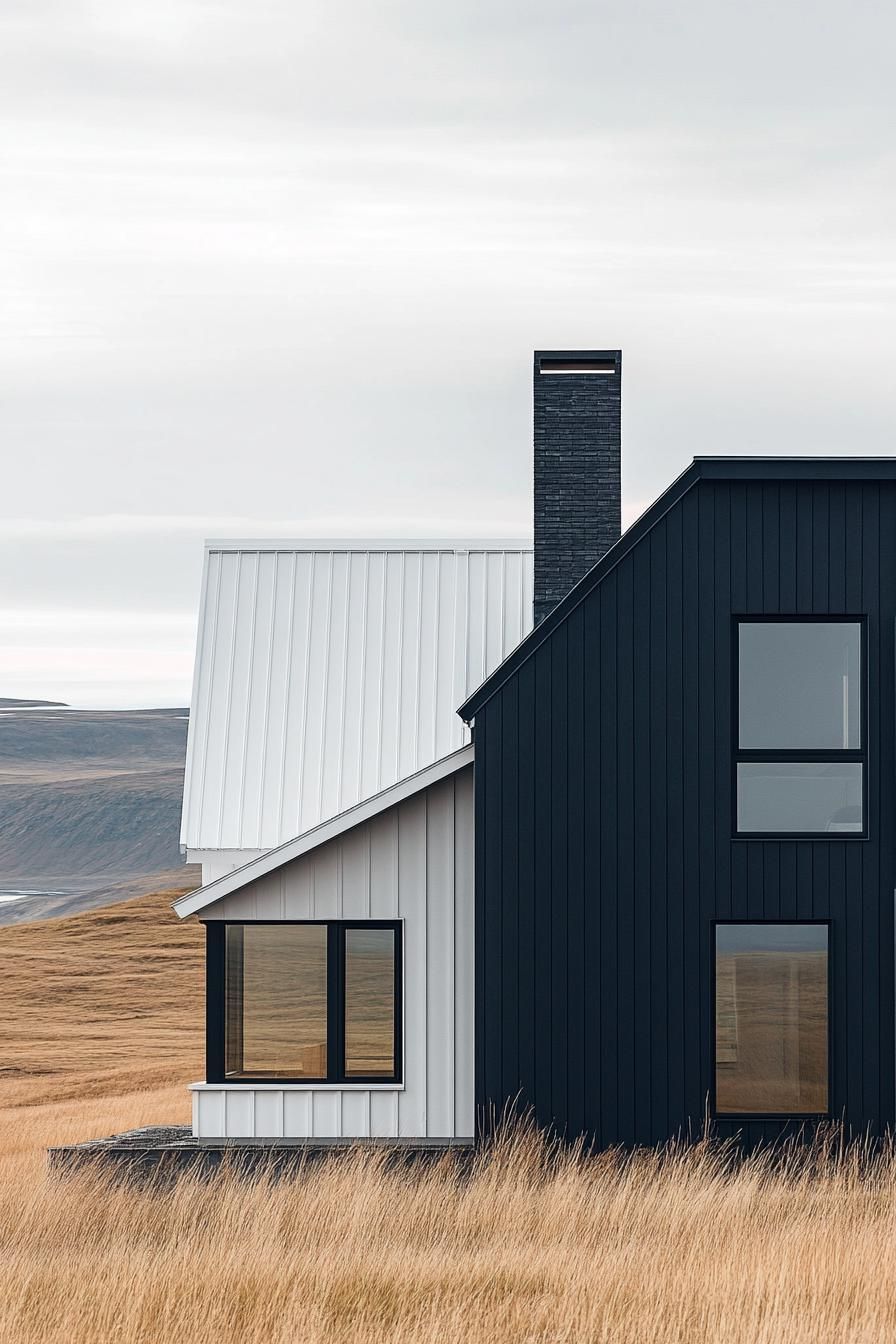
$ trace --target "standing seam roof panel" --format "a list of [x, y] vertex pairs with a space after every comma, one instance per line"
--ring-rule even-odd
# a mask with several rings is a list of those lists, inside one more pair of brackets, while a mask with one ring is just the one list
[[271, 849], [465, 745], [470, 736], [455, 710], [532, 628], [532, 549], [524, 543], [355, 548], [337, 543], [326, 547], [227, 543], [207, 547], [187, 755], [181, 842], [189, 849]]

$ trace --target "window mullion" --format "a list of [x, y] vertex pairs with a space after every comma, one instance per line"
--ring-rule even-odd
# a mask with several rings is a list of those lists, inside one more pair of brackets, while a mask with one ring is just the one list
[[226, 925], [221, 921], [213, 920], [206, 923], [206, 1079], [210, 1082], [223, 1082], [226, 1076]]
[[332, 1082], [342, 1081], [344, 1068], [344, 994], [343, 990], [344, 976], [344, 940], [343, 925], [332, 921], [327, 927], [328, 938], [327, 1019], [327, 1081]]
[[788, 749], [784, 750], [766, 749], [752, 749], [736, 748], [736, 760], [748, 762], [811, 762], [815, 763], [862, 762], [867, 758], [864, 749], [830, 750]]
[[394, 1077], [400, 1080], [403, 1076], [403, 942], [401, 925], [395, 925], [394, 930], [394, 978], [393, 1001], [394, 1014], [393, 1031], [393, 1051]]

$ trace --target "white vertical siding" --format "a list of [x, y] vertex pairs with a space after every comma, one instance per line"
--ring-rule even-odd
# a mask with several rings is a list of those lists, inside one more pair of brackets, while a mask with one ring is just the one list
[[426, 1053], [427, 1082], [426, 1091], [427, 1106], [442, 1127], [454, 1122], [455, 1068], [444, 1068], [443, 1060], [455, 1061], [454, 1023], [454, 1004], [456, 973], [451, 983], [442, 972], [447, 950], [453, 949], [456, 915], [455, 844], [455, 801], [442, 796], [445, 784], [431, 790], [433, 797], [426, 816], [425, 881], [429, 895], [424, 954], [426, 967], [424, 1012], [427, 1032]]
[[474, 1069], [468, 1063], [474, 1059], [475, 1043], [474, 1000], [475, 990], [473, 946], [474, 942], [474, 867], [472, 855], [474, 831], [474, 795], [471, 770], [469, 787], [456, 790], [454, 817], [454, 985], [453, 1004], [454, 1026], [454, 1120], [456, 1132], [465, 1134], [468, 1118], [475, 1115]]
[[[455, 709], [531, 630], [532, 550], [520, 542], [458, 544], [347, 544], [210, 543], [206, 554], [185, 781], [182, 841], [190, 851], [255, 851], [271, 849], [463, 746], [469, 736]], [[204, 874], [205, 881], [222, 869], [214, 862]]]
[[[434, 789], [410, 799], [398, 806], [398, 916], [403, 920], [405, 973], [404, 982], [405, 1064], [416, 1083], [398, 1096], [399, 1134], [404, 1137], [428, 1135], [428, 1035], [427, 1004], [430, 967], [427, 958], [431, 920], [430, 893], [427, 887], [427, 816]], [[420, 893], [426, 893], [425, 918], [415, 917], [420, 909]], [[437, 1066], [445, 1067], [447, 1060], [439, 1060]], [[437, 1117], [433, 1115], [433, 1123], [438, 1126]]]
[[473, 1053], [473, 809], [472, 767], [468, 766], [225, 897], [203, 911], [207, 919], [400, 918], [403, 930], [403, 1082], [400, 1086], [352, 1087], [201, 1085], [194, 1091], [194, 1133], [205, 1138], [306, 1138], [339, 1137], [472, 1138], [474, 1130]]

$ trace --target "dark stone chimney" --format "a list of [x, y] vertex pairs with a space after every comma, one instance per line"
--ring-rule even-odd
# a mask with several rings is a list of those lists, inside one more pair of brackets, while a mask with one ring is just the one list
[[536, 351], [534, 357], [534, 618], [536, 626], [621, 536], [621, 350], [599, 351]]

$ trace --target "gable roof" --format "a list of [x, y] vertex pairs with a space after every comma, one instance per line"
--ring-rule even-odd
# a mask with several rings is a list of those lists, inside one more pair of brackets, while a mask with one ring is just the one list
[[277, 847], [175, 901], [172, 907], [181, 919], [205, 908], [237, 890], [330, 841], [349, 830], [360, 825], [473, 763], [475, 749], [469, 744], [333, 818]]
[[264, 849], [275, 847], [461, 747], [469, 737], [455, 706], [492, 671], [532, 628], [532, 547], [526, 541], [209, 541], [206, 549], [187, 751], [181, 842], [189, 850]]
[[546, 617], [460, 706], [457, 712], [468, 725], [483, 706], [604, 578], [680, 500], [701, 479], [771, 481], [822, 480], [896, 480], [896, 458], [788, 457], [697, 457], [636, 521]]

